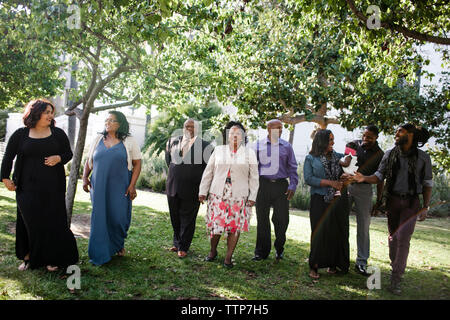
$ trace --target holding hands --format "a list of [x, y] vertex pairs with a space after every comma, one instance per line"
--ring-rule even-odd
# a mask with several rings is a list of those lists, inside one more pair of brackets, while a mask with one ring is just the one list
[[329, 184], [328, 182], [329, 187], [331, 187], [335, 189], [340, 191], [343, 187], [343, 183], [341, 181], [333, 180], [329, 180]]
[[[325, 182], [325, 186], [326, 185], [340, 191], [341, 190], [345, 187], [354, 182], [359, 182], [357, 179], [359, 176], [364, 177], [358, 172], [354, 175], [346, 173], [342, 174], [339, 180], [328, 180]], [[361, 180], [359, 177], [358, 179]]]

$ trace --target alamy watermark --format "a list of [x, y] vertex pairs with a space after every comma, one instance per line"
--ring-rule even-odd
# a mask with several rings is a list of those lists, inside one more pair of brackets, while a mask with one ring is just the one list
[[370, 266], [367, 268], [367, 272], [372, 275], [370, 275], [367, 280], [367, 288], [370, 290], [377, 289], [381, 289], [381, 273], [379, 267], [374, 266]]
[[81, 289], [81, 272], [80, 268], [76, 265], [71, 265], [67, 268], [66, 272], [67, 274], [71, 274], [67, 279], [66, 285], [67, 284], [68, 289], [73, 291], [73, 290], [77, 289], [77, 290]]
[[[47, 16], [60, 19], [63, 14], [66, 13], [69, 15], [66, 19], [66, 25], [69, 30], [81, 29], [81, 10], [79, 5], [75, 2], [69, 5], [60, 3], [56, 3], [47, 5], [44, 9]], [[35, 4], [35, 8], [41, 6], [41, 2], [37, 1]]]
[[68, 17], [67, 23], [67, 27], [71, 30], [76, 29], [81, 29], [81, 11], [79, 6], [75, 4], [72, 4], [68, 7], [67, 12], [72, 14]]
[[366, 14], [370, 15], [367, 20], [366, 23], [367, 28], [372, 29], [379, 29], [381, 26], [381, 12], [380, 8], [376, 5], [371, 5], [366, 9]]

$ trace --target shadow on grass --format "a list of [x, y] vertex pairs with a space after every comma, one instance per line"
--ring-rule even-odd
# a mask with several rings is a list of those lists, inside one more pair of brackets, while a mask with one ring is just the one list
[[[176, 254], [168, 250], [172, 244], [172, 228], [168, 212], [156, 211], [145, 206], [134, 206], [131, 225], [125, 245], [127, 252], [125, 257], [115, 257], [108, 263], [102, 266], [90, 265], [87, 253], [88, 239], [77, 239], [80, 258], [78, 265], [81, 270], [81, 289], [72, 294], [67, 290], [66, 281], [67, 275], [62, 271], [58, 273], [49, 273], [44, 270], [21, 272], [17, 270], [18, 262], [14, 254], [14, 237], [8, 232], [6, 225], [15, 221], [15, 200], [10, 198], [0, 197], [8, 203], [0, 206], [0, 235], [8, 239], [1, 244], [3, 258], [0, 261], [0, 278], [5, 278], [12, 282], [10, 291], [18, 290], [25, 295], [47, 299], [208, 299], [264, 299], [273, 300], [284, 299], [288, 300], [319, 299], [393, 299], [397, 298], [386, 291], [389, 281], [390, 268], [386, 251], [386, 259], [371, 258], [373, 264], [379, 266], [381, 273], [382, 289], [369, 291], [366, 285], [367, 279], [357, 274], [352, 269], [347, 275], [329, 275], [321, 270], [321, 279], [317, 282], [311, 280], [308, 276], [309, 243], [288, 239], [285, 246], [285, 258], [278, 262], [274, 259], [274, 251], [268, 259], [257, 262], [252, 261], [256, 237], [256, 227], [251, 225], [249, 233], [242, 233], [233, 257], [235, 267], [229, 270], [222, 266], [226, 250], [226, 241], [222, 238], [218, 247], [218, 259], [212, 263], [203, 261], [210, 249], [203, 216], [199, 216], [196, 223], [196, 232], [188, 256], [180, 260]], [[418, 268], [408, 268], [405, 278], [404, 294], [401, 299], [449, 299], [446, 271], [439, 270], [425, 271]], [[90, 213], [90, 202], [76, 202], [74, 214]], [[308, 218], [308, 212], [294, 212], [295, 215]], [[424, 241], [435, 241], [426, 235]]]

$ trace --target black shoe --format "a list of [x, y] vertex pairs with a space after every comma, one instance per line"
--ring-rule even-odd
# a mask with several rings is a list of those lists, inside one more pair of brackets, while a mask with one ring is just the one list
[[284, 258], [284, 252], [280, 252], [282, 253], [276, 253], [276, 260], [279, 260]]
[[396, 295], [400, 296], [402, 294], [401, 285], [400, 287], [401, 280], [396, 278], [391, 277], [391, 283], [389, 289], [390, 292]]
[[371, 275], [368, 273], [367, 272], [366, 266], [359, 265], [355, 265], [355, 271], [359, 274], [367, 277]]
[[234, 266], [232, 262], [229, 264], [228, 264], [224, 262], [223, 265], [225, 267], [229, 269], [233, 268], [233, 266]]
[[267, 257], [263, 257], [259, 255], [255, 255], [252, 259], [252, 261], [259, 261], [267, 259]]

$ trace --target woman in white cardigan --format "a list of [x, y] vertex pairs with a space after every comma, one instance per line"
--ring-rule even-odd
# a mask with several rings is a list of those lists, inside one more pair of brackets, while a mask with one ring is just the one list
[[[106, 264], [116, 252], [119, 256], [125, 255], [124, 243], [131, 221], [131, 202], [136, 196], [135, 185], [141, 170], [141, 154], [139, 146], [129, 134], [129, 125], [127, 119], [120, 111], [110, 111], [108, 117], [105, 121], [105, 130], [95, 138], [91, 145], [83, 174], [83, 190], [91, 193], [92, 209], [91, 228], [88, 251], [90, 262], [96, 265]], [[89, 177], [91, 170], [93, 174]]]
[[222, 234], [227, 238], [227, 253], [223, 265], [228, 268], [233, 267], [232, 256], [241, 232], [248, 231], [252, 208], [255, 203], [259, 184], [258, 166], [255, 152], [245, 146], [245, 129], [241, 123], [232, 121], [225, 128], [223, 136], [228, 143], [216, 147], [209, 160], [203, 175], [199, 190], [199, 200], [202, 204], [207, 197], [208, 210], [207, 208], [206, 223], [211, 239], [211, 249], [204, 261], [213, 261], [217, 256], [217, 246]]

